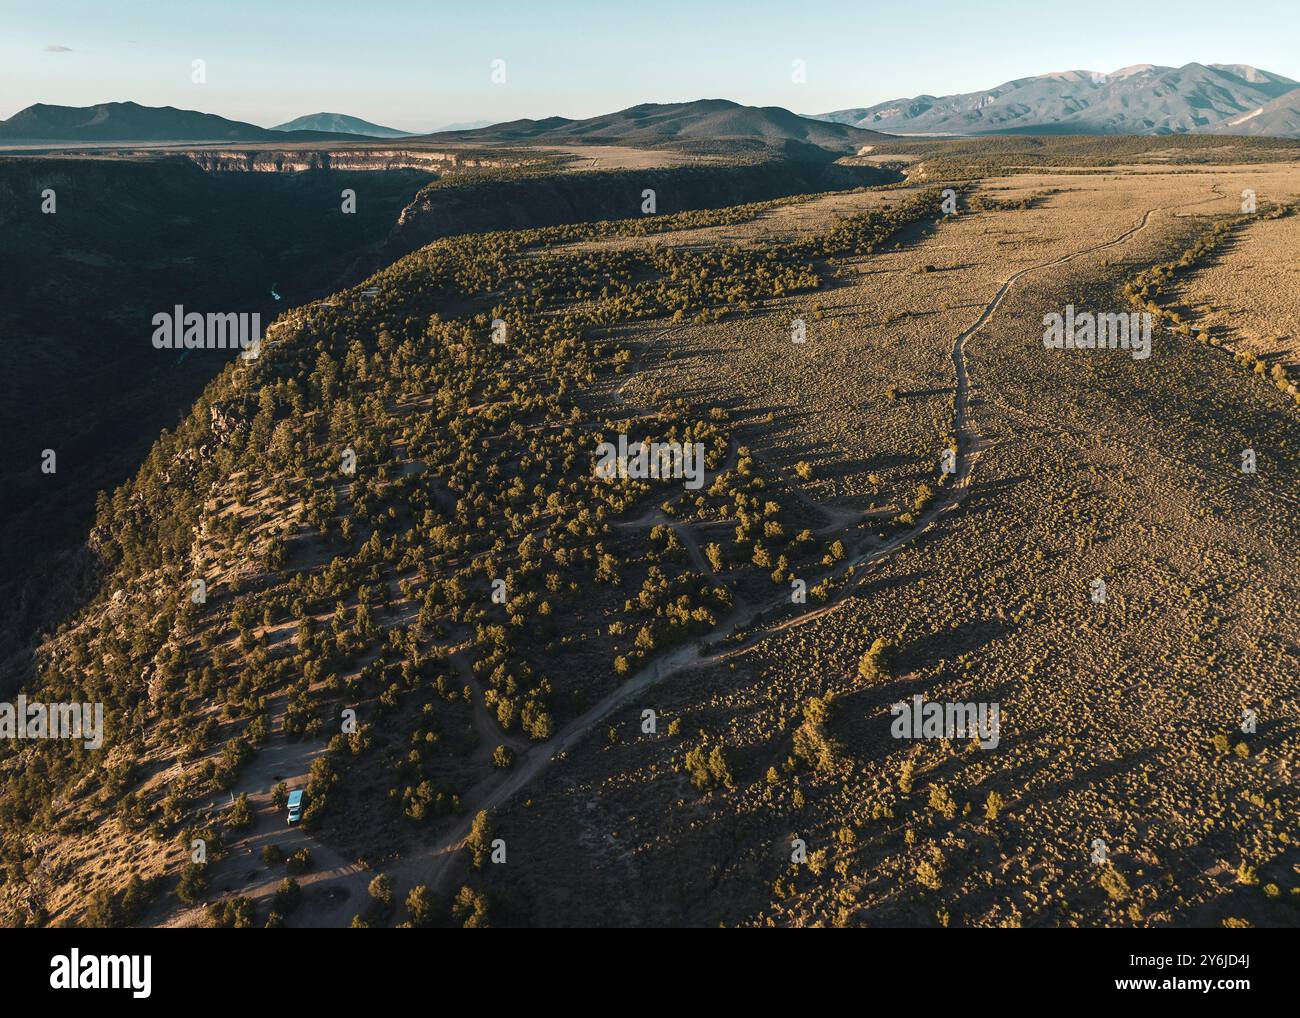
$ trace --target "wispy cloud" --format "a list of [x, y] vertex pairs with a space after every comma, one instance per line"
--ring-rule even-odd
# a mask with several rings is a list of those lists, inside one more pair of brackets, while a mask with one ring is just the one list
[[75, 52], [72, 48], [60, 45], [54, 45], [53, 44], [45, 46], [45, 52], [50, 53], [68, 53]]

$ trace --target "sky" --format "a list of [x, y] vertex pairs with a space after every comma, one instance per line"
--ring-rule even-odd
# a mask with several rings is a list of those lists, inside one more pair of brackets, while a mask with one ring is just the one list
[[[927, 0], [920, 2], [736, 0], [540, 0], [499, 2], [387, 0], [218, 0], [211, 2], [136, 0], [0, 0], [0, 119], [36, 102], [77, 106], [119, 100], [196, 109], [267, 127], [321, 110], [348, 114], [398, 129], [422, 131], [457, 123], [551, 116], [588, 117], [642, 103], [714, 98], [820, 113], [926, 93], [939, 95], [987, 89], [1012, 78], [1071, 69], [1110, 71], [1133, 64], [1246, 63], [1300, 80], [1300, 0], [1266, 0], [1238, 5], [1192, 0]], [[794, 61], [804, 61], [806, 81], [793, 81]], [[493, 82], [493, 61], [504, 61], [504, 81]], [[205, 82], [193, 81], [195, 60], [204, 61]]]

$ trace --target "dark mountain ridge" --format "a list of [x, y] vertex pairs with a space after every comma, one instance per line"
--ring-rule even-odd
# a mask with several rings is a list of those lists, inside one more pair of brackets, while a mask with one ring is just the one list
[[324, 131], [276, 131], [206, 113], [169, 107], [149, 107], [127, 101], [102, 103], [87, 107], [73, 107], [37, 103], [22, 110], [0, 124], [0, 142], [37, 141], [103, 142], [112, 141], [264, 141], [283, 142], [287, 139], [307, 141], [337, 140], [337, 134]]
[[805, 145], [840, 153], [851, 153], [882, 138], [880, 133], [841, 123], [830, 123], [803, 117], [781, 107], [750, 107], [725, 99], [709, 99], [682, 103], [637, 105], [620, 111], [580, 120], [552, 117], [539, 120], [523, 119], [473, 130], [444, 132], [423, 137], [448, 141], [626, 145], [638, 147], [679, 147], [733, 141], [756, 141], [770, 147]]

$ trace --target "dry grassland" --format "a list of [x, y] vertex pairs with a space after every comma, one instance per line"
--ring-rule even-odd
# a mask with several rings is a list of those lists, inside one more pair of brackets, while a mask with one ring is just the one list
[[1220, 335], [1229, 349], [1246, 351], [1269, 361], [1278, 362], [1292, 368], [1300, 367], [1300, 261], [1300, 218], [1290, 217], [1263, 221], [1245, 228], [1210, 265], [1189, 276], [1174, 294], [1176, 300], [1192, 312], [1193, 320]]
[[[488, 876], [504, 907], [539, 923], [1044, 925], [1294, 924], [1300, 897], [1295, 774], [1300, 737], [1300, 596], [1293, 553], [1300, 535], [1297, 417], [1281, 393], [1233, 369], [1230, 357], [1159, 330], [1152, 358], [1043, 349], [1041, 316], [1064, 306], [1123, 310], [1115, 289], [1130, 270], [1179, 250], [1216, 214], [1235, 212], [1243, 187], [1280, 201], [1300, 192], [1300, 172], [1290, 166], [1195, 171], [1017, 176], [985, 184], [1000, 199], [1057, 189], [1035, 209], [957, 216], [898, 251], [844, 263], [839, 284], [818, 295], [778, 301], [754, 319], [646, 331], [643, 364], [627, 393], [665, 391], [732, 406], [743, 440], [813, 499], [861, 511], [901, 499], [917, 479], [930, 475], [953, 401], [952, 343], [1015, 272], [1030, 267], [966, 347], [979, 454], [962, 508], [864, 572], [862, 583], [824, 611], [789, 610], [794, 625], [759, 624], [612, 718], [609, 738], [591, 738], [497, 818], [520, 863]], [[985, 750], [965, 740], [908, 741], [892, 738], [890, 705], [912, 698], [1001, 704], [1000, 744]], [[685, 754], [698, 745], [724, 746], [736, 787], [697, 790]], [[1273, 280], [1291, 218], [1253, 228], [1229, 259], [1275, 254], [1260, 278]], [[799, 733], [812, 697], [832, 700], [822, 734], [832, 751], [818, 764], [799, 756]], [[864, 679], [857, 661], [882, 635], [899, 645], [891, 675]], [[1219, 265], [1192, 282], [1221, 301], [1229, 267]], [[1246, 444], [1259, 450], [1259, 474], [1242, 475], [1236, 454]], [[659, 735], [642, 735], [636, 719], [645, 706], [659, 711]], [[807, 317], [808, 343], [790, 343], [789, 320]], [[792, 472], [798, 458], [814, 462], [814, 480], [803, 485]], [[804, 839], [812, 864], [791, 864], [792, 838]], [[1266, 322], [1278, 305], [1238, 296]], [[1106, 579], [1106, 603], [1091, 601], [1091, 581]], [[771, 228], [771, 219], [727, 232], [740, 236]], [[1257, 713], [1257, 731], [1242, 733], [1243, 709]], [[860, 528], [845, 530], [847, 544], [864, 547]]]

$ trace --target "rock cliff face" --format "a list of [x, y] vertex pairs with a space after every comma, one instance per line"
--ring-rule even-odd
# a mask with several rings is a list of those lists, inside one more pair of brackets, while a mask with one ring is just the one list
[[708, 164], [639, 170], [593, 171], [486, 178], [479, 181], [440, 181], [426, 187], [403, 209], [385, 245], [376, 255], [376, 268], [443, 236], [490, 230], [531, 228], [641, 216], [644, 189], [654, 189], [658, 214], [712, 208], [824, 190], [883, 184], [902, 179], [896, 171], [870, 166], [772, 160], [745, 164]]
[[[43, 482], [27, 454], [11, 456], [0, 480], [0, 658], [69, 610], [68, 586], [29, 566], [78, 547], [92, 519], [95, 491], [114, 487], [229, 357], [217, 350], [166, 358], [149, 343], [152, 314], [180, 303], [195, 310], [258, 311], [268, 323], [279, 312], [355, 282], [443, 235], [641, 216], [642, 191], [655, 189], [659, 213], [718, 207], [794, 194], [886, 182], [898, 176], [876, 168], [785, 160], [636, 170], [512, 173], [526, 153], [495, 156], [402, 148], [230, 148], [149, 153], [149, 158], [0, 158], [0, 252], [9, 268], [0, 282], [0, 333], [24, 337], [24, 355], [15, 359], [0, 406], [0, 430], [15, 449], [45, 449], [58, 435], [61, 488]], [[356, 216], [320, 216], [320, 208], [336, 208], [342, 187], [363, 191]], [[34, 413], [16, 414], [25, 391], [43, 394]], [[57, 192], [57, 215], [41, 214], [41, 195], [46, 188]], [[81, 569], [84, 556], [66, 558]]]
[[[400, 212], [432, 175], [428, 170], [292, 173], [206, 172], [189, 159], [152, 153], [149, 158], [0, 157], [0, 330], [8, 357], [0, 391], [0, 660], [74, 608], [82, 579], [72, 574], [92, 560], [78, 551], [94, 518], [96, 492], [113, 488], [135, 470], [162, 428], [170, 428], [233, 354], [225, 350], [161, 351], [151, 345], [152, 316], [180, 304], [195, 311], [260, 313], [269, 330], [276, 314], [356, 281], [344, 274], [360, 253], [384, 242]], [[354, 187], [361, 196], [355, 215], [322, 215], [322, 210], [337, 210], [341, 189]], [[58, 473], [44, 476], [30, 450], [56, 449]]]
[[187, 150], [180, 153], [205, 170], [215, 172], [297, 172], [320, 169], [345, 170], [391, 170], [412, 169], [438, 173], [446, 173], [464, 169], [503, 168], [518, 164], [518, 160], [504, 158], [496, 159], [451, 152], [424, 151], [416, 149], [275, 149], [203, 149]]

